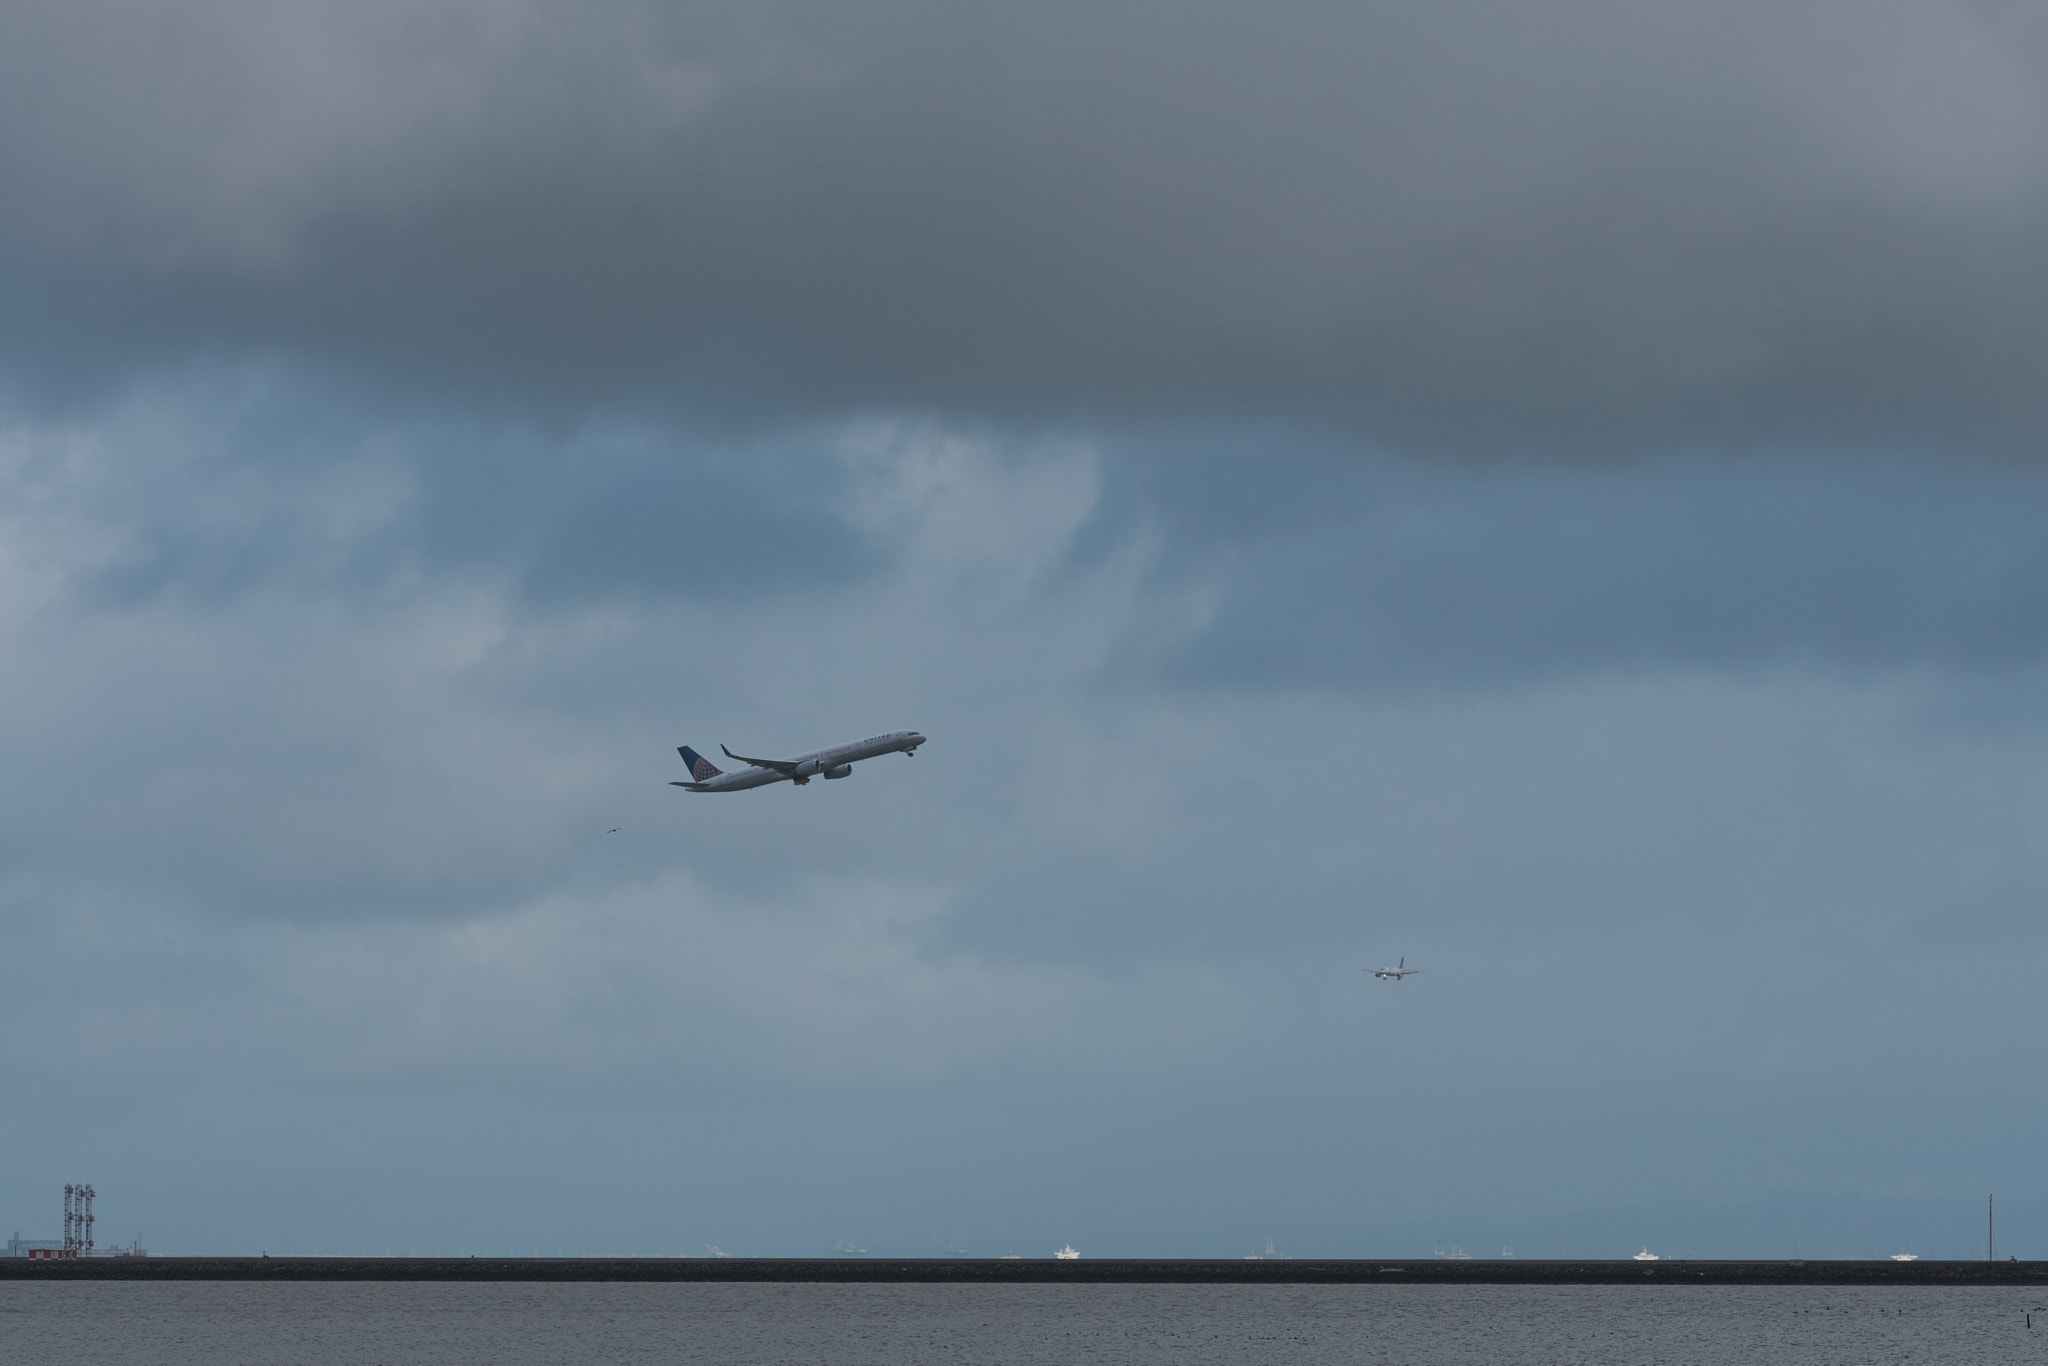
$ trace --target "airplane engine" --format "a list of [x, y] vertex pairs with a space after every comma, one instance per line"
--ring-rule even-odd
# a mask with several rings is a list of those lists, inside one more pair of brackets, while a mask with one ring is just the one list
[[815, 760], [808, 760], [794, 767], [791, 774], [792, 778], [798, 781], [806, 780], [820, 771], [820, 764]]
[[852, 763], [845, 763], [823, 770], [822, 775], [825, 779], [831, 780], [846, 778], [852, 774]]

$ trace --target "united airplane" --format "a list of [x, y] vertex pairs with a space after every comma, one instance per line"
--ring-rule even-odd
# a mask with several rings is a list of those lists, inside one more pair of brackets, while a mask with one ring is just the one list
[[693, 792], [720, 792], [744, 790], [786, 780], [796, 785], [806, 785], [814, 775], [830, 780], [849, 777], [854, 762], [899, 751], [909, 758], [928, 738], [915, 731], [901, 731], [868, 738], [782, 760], [741, 757], [720, 746], [727, 757], [748, 767], [726, 773], [685, 745], [677, 749], [690, 771], [692, 781], [670, 783]]
[[1409, 975], [1419, 973], [1422, 969], [1405, 969], [1405, 956], [1399, 960], [1399, 965], [1394, 969], [1381, 968], [1372, 972], [1376, 979], [1384, 980], [1389, 979], [1398, 981]]

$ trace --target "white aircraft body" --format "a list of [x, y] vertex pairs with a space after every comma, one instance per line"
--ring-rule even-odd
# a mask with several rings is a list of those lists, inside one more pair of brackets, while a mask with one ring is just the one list
[[1390, 979], [1399, 981], [1407, 975], [1412, 975], [1423, 970], [1420, 969], [1405, 969], [1405, 957], [1402, 957], [1395, 969], [1381, 968], [1373, 972], [1374, 978], [1383, 980]]
[[730, 772], [722, 771], [686, 745], [677, 749], [692, 774], [692, 781], [670, 783], [693, 792], [720, 792], [745, 790], [787, 780], [796, 785], [806, 785], [814, 775], [830, 780], [849, 777], [853, 762], [899, 751], [909, 758], [928, 738], [915, 731], [902, 731], [868, 738], [785, 759], [760, 759], [737, 756], [721, 745], [726, 756], [748, 767]]

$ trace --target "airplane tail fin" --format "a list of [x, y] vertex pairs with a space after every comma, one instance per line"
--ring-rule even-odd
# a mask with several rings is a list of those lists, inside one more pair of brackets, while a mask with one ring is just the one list
[[693, 781], [703, 783], [723, 772], [688, 746], [678, 746], [678, 752], [688, 767]]

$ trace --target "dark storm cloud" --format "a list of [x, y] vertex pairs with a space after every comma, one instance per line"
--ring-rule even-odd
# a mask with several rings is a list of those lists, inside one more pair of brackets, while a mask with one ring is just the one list
[[2043, 429], [2048, 137], [2041, 31], [2022, 8], [1987, 4], [1105, 5], [444, 5], [415, 0], [367, 6], [12, 6], [3, 21], [6, 345], [15, 365], [71, 379], [194, 352], [288, 350], [523, 403], [680, 397], [741, 416], [900, 407], [1023, 419], [1221, 414], [1347, 425], [1411, 445], [1504, 452], [1796, 441], [2034, 453]]

